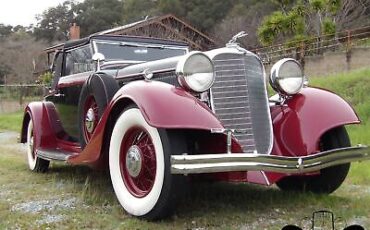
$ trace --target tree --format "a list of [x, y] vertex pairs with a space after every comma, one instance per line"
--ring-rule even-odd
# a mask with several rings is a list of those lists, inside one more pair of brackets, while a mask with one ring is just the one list
[[5, 25], [1, 23], [0, 26], [0, 39], [2, 39], [10, 35], [12, 32], [13, 27], [10, 25]]
[[278, 10], [278, 6], [269, 2], [265, 1], [253, 0], [240, 0], [235, 2], [235, 4], [231, 10], [230, 10], [225, 18], [212, 29], [212, 33], [217, 40], [217, 44], [221, 46], [225, 45], [231, 38], [234, 35], [241, 31], [246, 31], [249, 35], [237, 41], [242, 45], [247, 48], [253, 48], [259, 46], [259, 43], [257, 35], [257, 30], [262, 21], [264, 16], [270, 14], [274, 11]]
[[275, 0], [272, 2], [274, 2], [280, 6], [280, 10], [273, 13], [265, 17], [261, 25], [258, 30], [258, 36], [262, 44], [269, 45], [275, 42], [282, 42], [286, 41], [299, 40], [313, 35], [318, 36], [325, 34], [335, 33], [336, 30], [335, 17], [341, 5], [341, 0], [309, 0], [303, 1]]
[[151, 17], [156, 16], [159, 14], [156, 1], [150, 0], [126, 0], [125, 3], [123, 13], [123, 19], [124, 23], [130, 23], [145, 19], [147, 17]]
[[123, 1], [117, 0], [85, 0], [84, 2], [77, 4], [73, 6], [72, 10], [76, 16], [75, 21], [81, 28], [81, 36], [87, 36], [93, 33], [114, 27], [122, 24], [123, 16]]
[[336, 17], [336, 23], [339, 31], [340, 30], [351, 29], [370, 25], [370, 0], [343, 0], [339, 11]]
[[[19, 34], [14, 33], [1, 42], [0, 49], [0, 66], [2, 74], [7, 76], [7, 83], [32, 83], [35, 79], [32, 78], [32, 74], [34, 69], [33, 62], [34, 57], [36, 57], [46, 45], [40, 41], [36, 41], [30, 34], [24, 34], [20, 37]], [[14, 36], [17, 36], [17, 39], [14, 39]]]
[[119, 0], [85, 0], [84, 2], [78, 3], [74, 0], [70, 0], [62, 3], [55, 7], [50, 8], [37, 17], [38, 22], [34, 30], [35, 37], [39, 40], [45, 40], [49, 42], [54, 41], [64, 41], [69, 39], [69, 29], [73, 23], [77, 23], [81, 28], [81, 36], [84, 37], [96, 32], [104, 30], [122, 24], [123, 5], [123, 1]]
[[37, 24], [34, 30], [34, 35], [37, 40], [45, 40], [49, 42], [56, 41], [63, 41], [68, 40], [69, 30], [71, 23], [73, 22], [74, 16], [72, 8], [74, 7], [75, 3], [74, 1], [66, 1], [56, 7], [52, 7], [46, 10], [40, 15], [37, 16]]
[[228, 12], [233, 6], [233, 1], [229, 0], [220, 1], [206, 0], [189, 0], [185, 1], [177, 0], [159, 0], [159, 11], [163, 13], [170, 13], [185, 19], [197, 28], [203, 31], [209, 31], [226, 16]]
[[6, 82], [5, 77], [12, 72], [11, 68], [7, 65], [2, 63], [0, 63], [0, 84], [5, 84]]

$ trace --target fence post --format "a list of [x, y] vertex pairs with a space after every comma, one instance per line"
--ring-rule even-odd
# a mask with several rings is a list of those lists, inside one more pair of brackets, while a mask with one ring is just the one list
[[346, 68], [348, 72], [351, 68], [351, 57], [352, 52], [351, 35], [351, 31], [349, 30], [347, 30], [347, 36], [346, 53]]
[[23, 87], [21, 84], [20, 86], [19, 101], [20, 109], [22, 107], [23, 103], [23, 90], [24, 92]]
[[303, 69], [304, 71], [305, 63], [305, 44], [303, 40], [300, 44], [300, 58], [299, 62], [300, 62]]

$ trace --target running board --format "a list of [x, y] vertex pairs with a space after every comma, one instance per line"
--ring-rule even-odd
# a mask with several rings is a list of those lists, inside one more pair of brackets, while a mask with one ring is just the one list
[[67, 161], [69, 157], [74, 156], [74, 154], [72, 153], [60, 150], [54, 150], [56, 149], [51, 150], [47, 150], [43, 149], [41, 150], [37, 150], [36, 155], [37, 153], [37, 157], [47, 160], [60, 161]]

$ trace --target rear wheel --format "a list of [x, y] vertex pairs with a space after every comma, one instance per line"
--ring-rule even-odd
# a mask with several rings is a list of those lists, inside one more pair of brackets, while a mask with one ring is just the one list
[[37, 172], [45, 172], [48, 170], [49, 164], [50, 162], [41, 158], [37, 157], [35, 145], [35, 138], [33, 124], [32, 120], [31, 118], [28, 124], [27, 135], [27, 143], [26, 141], [27, 149], [27, 155], [28, 163], [30, 170]]
[[[320, 175], [310, 176], [292, 176], [286, 177], [282, 179], [276, 183], [278, 187], [282, 190], [306, 191], [316, 193], [331, 193], [335, 191], [344, 181], [349, 171], [350, 163], [344, 164], [326, 168], [320, 170]], [[338, 148], [349, 147], [351, 146], [349, 138], [346, 129], [343, 127], [338, 127], [327, 132], [322, 138], [320, 145], [320, 150], [324, 151]]]
[[139, 109], [135, 107], [130, 107], [121, 114], [116, 123], [113, 130], [110, 143], [109, 156], [109, 166], [112, 183], [117, 197], [121, 205], [129, 214], [151, 220], [163, 218], [172, 214], [175, 207], [176, 201], [186, 186], [186, 179], [182, 176], [172, 175], [170, 169], [170, 158], [171, 154], [181, 154], [186, 152], [186, 145], [181, 135], [177, 133], [166, 130], [157, 129], [149, 125], [145, 120]]

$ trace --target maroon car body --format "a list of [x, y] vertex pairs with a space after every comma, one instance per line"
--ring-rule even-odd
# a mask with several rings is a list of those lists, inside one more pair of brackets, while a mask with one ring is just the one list
[[[68, 43], [56, 53], [52, 71], [54, 75], [52, 86], [44, 101], [30, 103], [25, 110], [20, 142], [27, 143], [30, 170], [46, 172], [51, 160], [63, 161], [72, 165], [86, 165], [100, 169], [109, 168], [117, 197], [125, 210], [132, 215], [149, 219], [158, 219], [169, 215], [173, 212], [177, 195], [195, 177], [236, 182], [248, 182], [266, 185], [276, 184], [283, 190], [305, 190], [330, 193], [340, 186], [348, 172], [350, 162], [369, 158], [367, 146], [351, 147], [344, 125], [357, 124], [361, 121], [349, 104], [337, 95], [326, 90], [304, 86], [296, 93], [287, 95], [279, 90], [279, 95], [268, 99], [264, 69], [258, 57], [231, 42], [226, 47], [206, 52], [189, 52], [185, 43], [157, 39], [122, 36], [95, 35], [81, 40]], [[191, 88], [191, 84], [205, 84], [203, 78], [213, 77], [210, 87], [200, 92]], [[103, 53], [105, 59], [93, 57], [97, 53]], [[212, 66], [211, 71], [202, 65]]]

